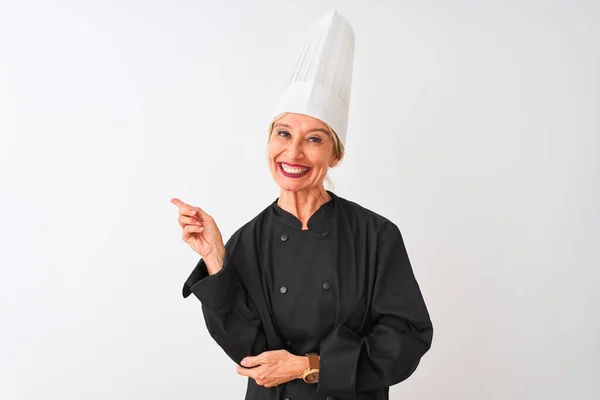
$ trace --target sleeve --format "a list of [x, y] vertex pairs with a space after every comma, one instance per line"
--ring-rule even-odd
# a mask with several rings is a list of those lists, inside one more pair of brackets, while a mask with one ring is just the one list
[[230, 265], [230, 256], [226, 254], [223, 269], [215, 274], [209, 275], [204, 260], [200, 260], [184, 284], [182, 296], [186, 299], [192, 292], [202, 304], [203, 315], [209, 334], [233, 361], [239, 364], [245, 356], [260, 354], [266, 347], [266, 340], [262, 328], [260, 314], [247, 294], [233, 265]]
[[433, 335], [433, 327], [418, 284], [413, 273], [400, 231], [394, 224], [390, 223], [381, 234], [378, 241], [377, 262], [377, 273], [370, 311], [372, 330], [368, 335], [362, 337], [343, 324], [337, 324], [331, 333], [320, 343], [320, 373], [318, 391], [327, 395], [348, 396], [352, 397], [359, 393], [392, 386], [406, 379], [416, 370], [421, 358], [430, 348]]

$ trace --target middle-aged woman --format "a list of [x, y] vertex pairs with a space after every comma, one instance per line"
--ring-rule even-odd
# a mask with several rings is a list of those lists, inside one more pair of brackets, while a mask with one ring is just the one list
[[268, 166], [280, 189], [279, 197], [253, 219], [236, 231], [225, 245], [214, 219], [201, 208], [189, 205], [176, 198], [171, 201], [179, 208], [178, 221], [183, 230], [182, 239], [202, 257], [184, 284], [183, 297], [193, 293], [201, 302], [207, 328], [213, 338], [236, 364], [237, 372], [248, 377], [246, 400], [371, 399], [388, 399], [389, 387], [410, 377], [431, 345], [433, 330], [429, 315], [409, 261], [400, 231], [395, 224], [378, 214], [326, 190], [323, 183], [330, 168], [335, 167], [343, 159], [354, 39], [348, 23], [336, 11], [323, 18], [312, 32], [289, 86], [270, 125], [268, 143]]

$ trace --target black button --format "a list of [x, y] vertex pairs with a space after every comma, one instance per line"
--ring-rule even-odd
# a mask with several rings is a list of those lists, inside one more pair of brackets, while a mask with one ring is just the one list
[[286, 286], [282, 286], [281, 288], [280, 286], [280, 291], [283, 295], [284, 294], [287, 292], [287, 288]]
[[284, 242], [288, 240], [288, 236], [284, 234], [282, 235], [281, 236], [281, 241], [282, 241]]
[[287, 397], [283, 400], [292, 400], [288, 397]]
[[288, 342], [285, 343], [286, 348], [290, 349], [294, 346], [293, 345], [292, 343], [288, 341]]
[[330, 234], [326, 231], [320, 233], [321, 237], [326, 237]]
[[324, 282], [322, 286], [324, 290], [328, 291], [329, 289], [330, 291], [331, 286], [332, 285], [328, 282]]

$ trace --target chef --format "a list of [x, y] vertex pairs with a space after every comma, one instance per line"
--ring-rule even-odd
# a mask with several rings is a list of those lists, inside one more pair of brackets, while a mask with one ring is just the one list
[[321, 18], [312, 29], [286, 89], [274, 111], [268, 129], [268, 165], [273, 178], [280, 188], [279, 196], [253, 219], [239, 228], [224, 245], [216, 221], [204, 210], [174, 198], [183, 240], [202, 257], [183, 285], [183, 298], [193, 293], [200, 302], [208, 332], [236, 365], [237, 373], [248, 377], [246, 400], [388, 399], [389, 387], [406, 379], [414, 372], [432, 343], [433, 327], [418, 284], [415, 278], [399, 228], [386, 218], [325, 188], [324, 183], [329, 169], [337, 166], [344, 156], [354, 53], [354, 35], [351, 26], [336, 10]]

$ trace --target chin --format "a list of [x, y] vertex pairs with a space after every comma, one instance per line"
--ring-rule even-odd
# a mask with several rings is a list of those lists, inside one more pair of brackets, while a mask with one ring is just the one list
[[283, 184], [278, 184], [280, 188], [280, 189], [291, 192], [295, 192], [299, 191], [303, 189], [303, 187], [297, 185]]
[[291, 192], [296, 192], [305, 188], [304, 185], [300, 185], [294, 182], [289, 182], [288, 180], [284, 179], [277, 179], [276, 182], [280, 189], [283, 190]]

